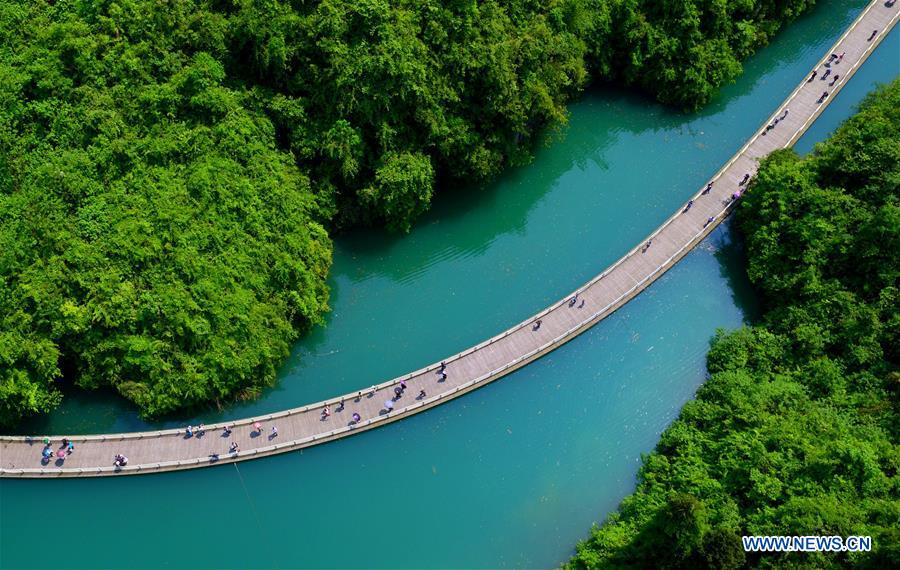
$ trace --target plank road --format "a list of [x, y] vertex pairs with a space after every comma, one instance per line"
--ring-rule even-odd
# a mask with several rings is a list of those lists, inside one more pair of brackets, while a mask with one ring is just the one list
[[[705, 195], [698, 189], [690, 209], [681, 208], [635, 248], [575, 292], [505, 332], [445, 359], [447, 378], [441, 379], [440, 362], [365, 390], [277, 413], [207, 426], [205, 434], [188, 437], [183, 430], [173, 430], [67, 437], [75, 444], [75, 452], [62, 459], [42, 460], [43, 437], [0, 436], [0, 476], [48, 478], [151, 473], [216, 465], [300, 449], [372, 429], [428, 409], [499, 378], [558, 347], [618, 309], [674, 265], [726, 217], [734, 206], [733, 194], [745, 188], [739, 184], [746, 174], [754, 175], [759, 160], [773, 150], [792, 146], [897, 22], [900, 5], [878, 0], [871, 2], [817, 65], [818, 77], [808, 82], [808, 74], [762, 127], [715, 175], [711, 192]], [[829, 63], [833, 73], [841, 76], [835, 85], [820, 80], [832, 53], [845, 54], [839, 63]], [[113, 467], [113, 458], [118, 453], [130, 458], [126, 467]], [[51, 436], [51, 450], [58, 451], [63, 436]], [[408, 387], [398, 399], [393, 391], [404, 381]], [[230, 442], [239, 444], [239, 452], [229, 453]], [[225, 424], [233, 429], [229, 436], [221, 434]], [[781, 118], [773, 129], [764, 129], [777, 118]], [[868, 40], [873, 30], [879, 30], [874, 39]], [[392, 412], [384, 406], [392, 400]], [[353, 414], [358, 414], [361, 420], [353, 422]], [[823, 91], [830, 95], [820, 102]]]

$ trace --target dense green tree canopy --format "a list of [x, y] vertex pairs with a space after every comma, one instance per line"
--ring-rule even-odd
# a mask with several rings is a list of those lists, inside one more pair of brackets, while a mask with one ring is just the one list
[[150, 416], [206, 401], [252, 394], [268, 382], [299, 330], [319, 321], [327, 305], [326, 279], [331, 249], [325, 229], [372, 222], [404, 233], [429, 206], [439, 180], [481, 180], [525, 159], [539, 130], [565, 123], [565, 103], [592, 78], [634, 85], [673, 105], [692, 110], [706, 102], [720, 85], [736, 77], [742, 59], [811, 2], [807, 0], [665, 0], [352, 0], [0, 0], [0, 424], [52, 408], [60, 398], [55, 382], [63, 376], [84, 387], [111, 386]]
[[[708, 356], [709, 379], [662, 437], [656, 451], [644, 459], [637, 491], [582, 545], [569, 565], [573, 568], [629, 567], [720, 568], [779, 565], [888, 567], [900, 557], [900, 508], [897, 395], [900, 384], [898, 285], [900, 258], [900, 78], [867, 99], [860, 111], [806, 159], [789, 150], [774, 153], [764, 161], [737, 213], [737, 223], [747, 242], [750, 277], [766, 307], [760, 325], [716, 336]], [[872, 535], [875, 551], [866, 555], [845, 553], [744, 555], [739, 535]]]
[[[813, 4], [812, 0], [726, 2], [722, 0], [487, 0], [483, 1], [407, 0], [332, 0], [301, 2], [249, 0], [223, 10], [228, 19], [229, 69], [249, 83], [265, 87], [264, 104], [278, 126], [284, 142], [309, 170], [319, 200], [339, 214], [336, 224], [383, 221], [393, 228], [405, 231], [430, 202], [434, 181], [422, 176], [416, 186], [398, 194], [379, 188], [385, 166], [401, 156], [417, 155], [443, 177], [476, 180], [496, 175], [504, 166], [528, 160], [532, 141], [541, 128], [565, 123], [565, 103], [590, 79], [631, 84], [670, 104], [693, 111], [709, 101], [718, 88], [741, 73], [740, 61], [769, 39], [779, 27]], [[391, 200], [373, 198], [387, 192]]]
[[330, 263], [330, 242], [323, 227], [310, 217], [315, 205], [307, 181], [288, 154], [276, 150], [271, 120], [245, 106], [246, 93], [226, 87], [223, 65], [206, 52], [171, 52], [170, 42], [190, 32], [176, 14], [161, 26], [171, 26], [170, 35], [146, 34], [143, 39], [120, 40], [114, 27], [100, 19], [93, 30], [75, 15], [6, 5], [0, 8], [5, 38], [13, 27], [22, 35], [4, 44], [0, 75], [0, 157], [0, 414], [0, 421], [10, 422], [24, 413], [47, 410], [59, 399], [53, 382], [64, 369], [83, 387], [111, 386], [151, 415], [206, 401], [234, 396], [272, 380], [299, 328], [319, 321], [328, 301], [324, 282]]

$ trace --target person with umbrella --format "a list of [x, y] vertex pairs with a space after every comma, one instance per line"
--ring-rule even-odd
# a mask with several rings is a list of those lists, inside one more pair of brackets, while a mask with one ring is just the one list
[[361, 421], [361, 417], [359, 413], [353, 413], [352, 415], [352, 419], [354, 423], [357, 423]]
[[391, 411], [394, 407], [394, 402], [391, 400], [386, 400], [384, 403], [384, 407], [389, 411]]

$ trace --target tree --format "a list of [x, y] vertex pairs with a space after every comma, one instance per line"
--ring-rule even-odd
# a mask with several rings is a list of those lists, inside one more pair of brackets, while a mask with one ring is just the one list
[[872, 535], [874, 548], [872, 553], [806, 553], [801, 564], [811, 567], [883, 566], [895, 553], [898, 524], [896, 462], [898, 416], [895, 404], [898, 384], [897, 334], [900, 312], [897, 308], [898, 248], [885, 249], [900, 229], [896, 213], [900, 176], [900, 79], [868, 96], [858, 112], [806, 158], [784, 150], [767, 157], [735, 215], [748, 248], [748, 273], [766, 308], [756, 326], [715, 334], [707, 359], [709, 378], [662, 436], [654, 452], [644, 459], [637, 489], [577, 550], [569, 568], [649, 567], [724, 568], [797, 565], [796, 553], [744, 555], [739, 535]]

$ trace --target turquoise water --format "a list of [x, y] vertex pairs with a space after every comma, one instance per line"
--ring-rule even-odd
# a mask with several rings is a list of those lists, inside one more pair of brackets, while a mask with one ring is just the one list
[[[347, 567], [549, 567], [568, 558], [576, 541], [633, 489], [639, 461], [704, 378], [704, 355], [716, 327], [736, 328], [754, 315], [753, 299], [743, 273], [741, 256], [726, 224], [642, 295], [605, 321], [547, 357], [491, 385], [430, 412], [357, 437], [297, 453], [192, 472], [106, 480], [0, 482], [0, 566], [95, 568], [130, 566], [142, 568]], [[512, 171], [489, 186], [447, 190], [411, 235], [397, 239], [367, 230], [338, 239], [331, 281], [333, 310], [326, 325], [298, 343], [276, 386], [260, 400], [202, 416], [205, 421], [279, 410], [372, 384], [437, 360], [516, 323], [587, 280], [648, 234], [729, 158], [849, 24], [864, 2], [823, 2], [745, 65], [745, 74], [699, 115], [681, 115], [623, 91], [593, 90], [571, 108], [570, 126], [538, 153], [533, 164]], [[113, 398], [69, 397], [59, 412], [24, 429], [36, 433], [120, 431], [148, 426]], [[874, 81], [890, 81], [899, 71], [900, 36], [893, 33], [797, 146], [805, 151], [843, 120]], [[187, 418], [153, 425], [182, 425]]]

